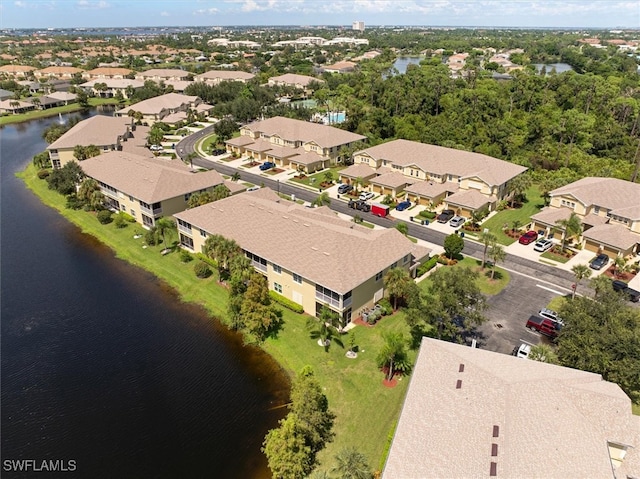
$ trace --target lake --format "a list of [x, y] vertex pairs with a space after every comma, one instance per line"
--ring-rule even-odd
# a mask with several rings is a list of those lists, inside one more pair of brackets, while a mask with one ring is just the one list
[[[77, 477], [106, 478], [166, 478], [183, 477], [266, 478], [271, 476], [260, 448], [265, 434], [287, 413], [282, 406], [288, 399], [288, 378], [269, 355], [256, 348], [243, 346], [241, 338], [210, 318], [202, 308], [181, 302], [174, 291], [155, 277], [114, 257], [113, 252], [44, 205], [13, 175], [46, 147], [42, 132], [57, 117], [4, 127], [0, 132], [1, 177], [1, 342], [2, 404], [1, 445], [2, 459], [75, 460]], [[31, 477], [5, 471], [1, 477]]]
[[537, 63], [538, 64], [532, 64], [536, 67], [536, 71], [539, 73], [544, 65], [545, 69], [546, 67], [547, 74], [550, 74], [553, 68], [555, 68], [556, 73], [560, 74], [574, 69], [571, 65], [564, 63], [541, 64]]

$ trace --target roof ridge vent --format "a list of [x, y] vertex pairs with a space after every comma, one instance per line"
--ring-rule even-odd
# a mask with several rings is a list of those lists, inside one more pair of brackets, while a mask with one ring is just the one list
[[318, 251], [318, 248], [314, 246], [312, 246], [311, 249], [315, 251]]

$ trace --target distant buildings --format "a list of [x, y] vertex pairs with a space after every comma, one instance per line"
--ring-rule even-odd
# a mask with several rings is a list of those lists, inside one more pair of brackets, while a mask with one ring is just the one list
[[357, 31], [364, 32], [365, 30], [365, 25], [364, 21], [354, 21], [352, 24], [352, 30]]
[[177, 93], [170, 93], [151, 98], [131, 105], [115, 112], [115, 116], [126, 116], [138, 114], [141, 115], [141, 121], [151, 126], [158, 121], [165, 121], [165, 118], [176, 113], [185, 112], [189, 109], [193, 109], [197, 111], [209, 111], [212, 107], [209, 105], [203, 104], [201, 99], [196, 96], [190, 96]]

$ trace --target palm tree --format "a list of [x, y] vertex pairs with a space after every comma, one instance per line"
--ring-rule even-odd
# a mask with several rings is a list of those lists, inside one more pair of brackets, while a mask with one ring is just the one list
[[529, 175], [522, 174], [510, 180], [508, 187], [511, 197], [511, 202], [510, 206], [513, 208], [516, 198], [522, 196], [531, 185], [532, 181]]
[[619, 278], [625, 274], [630, 271], [630, 264], [629, 266], [623, 256], [617, 256], [614, 261], [615, 269], [615, 273], [616, 278]]
[[236, 172], [230, 177], [231, 181], [238, 182], [241, 178], [241, 176], [239, 172]]
[[484, 231], [479, 234], [479, 239], [481, 243], [482, 243], [484, 247], [483, 252], [482, 265], [482, 269], [486, 268], [485, 267], [486, 259], [487, 252], [489, 247], [493, 247], [497, 241], [497, 236], [489, 231]]
[[396, 371], [408, 371], [411, 366], [407, 358], [406, 343], [402, 334], [397, 332], [390, 332], [386, 334], [382, 333], [385, 340], [385, 344], [377, 357], [377, 363], [380, 368], [388, 368], [388, 374], [386, 378], [388, 380], [392, 380]]
[[166, 217], [162, 217], [155, 221], [156, 231], [156, 242], [159, 237], [162, 237], [162, 241], [164, 246], [163, 252], [167, 250], [166, 238], [171, 236], [176, 233], [177, 229], [176, 223], [169, 218]]
[[339, 318], [338, 314], [323, 306], [319, 319], [311, 318], [307, 321], [307, 326], [310, 330], [310, 338], [318, 341], [318, 344], [324, 347], [326, 353], [328, 351], [332, 341], [344, 348], [344, 346], [340, 338], [340, 334], [336, 326], [338, 323]]
[[575, 286], [572, 292], [572, 299], [574, 298], [578, 287], [583, 279], [587, 279], [591, 277], [592, 272], [590, 268], [586, 265], [582, 264], [575, 264], [571, 269], [574, 275], [576, 282]]
[[40, 99], [36, 97], [37, 98], [33, 98], [32, 103], [36, 108], [40, 106], [41, 105], [41, 101]]
[[328, 183], [332, 183], [334, 179], [333, 174], [330, 170], [327, 170], [323, 175], [324, 180]]
[[204, 251], [207, 256], [215, 260], [217, 264], [220, 279], [225, 278], [225, 274], [229, 269], [229, 265], [233, 257], [241, 252], [238, 245], [234, 240], [230, 240], [220, 235], [211, 235], [205, 240]]
[[569, 217], [569, 218], [556, 221], [556, 225], [562, 230], [562, 238], [561, 249], [564, 253], [565, 247], [566, 239], [575, 236], [579, 236], [582, 232], [582, 224], [579, 216], [574, 212], [572, 212]]
[[314, 200], [312, 204], [316, 206], [323, 206], [331, 204], [331, 199], [328, 194], [325, 190], [325, 192], [323, 192]]
[[493, 281], [495, 272], [496, 264], [505, 260], [506, 258], [506, 252], [501, 244], [494, 243], [491, 247], [488, 253], [489, 258], [492, 260], [493, 264], [491, 274], [491, 278]]
[[391, 268], [384, 277], [384, 285], [387, 292], [394, 300], [393, 304], [394, 310], [397, 310], [397, 303], [398, 299], [406, 300], [409, 293], [408, 289], [408, 285], [413, 282], [407, 271], [401, 268]]
[[354, 184], [356, 194], [360, 192], [361, 187], [363, 187], [365, 182], [363, 178], [362, 177], [358, 177], [353, 180], [353, 186]]
[[350, 447], [341, 450], [335, 457], [335, 466], [330, 471], [342, 479], [371, 479], [373, 476], [365, 456], [354, 448]]

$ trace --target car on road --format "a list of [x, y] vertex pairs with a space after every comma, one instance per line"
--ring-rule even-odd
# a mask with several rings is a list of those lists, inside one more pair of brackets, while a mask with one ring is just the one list
[[345, 194], [353, 190], [353, 186], [348, 184], [342, 184], [338, 187], [337, 192], [340, 194]]
[[260, 189], [260, 186], [255, 185], [255, 186], [250, 187], [245, 191], [250, 192], [255, 191]]
[[436, 218], [439, 223], [446, 223], [450, 221], [455, 215], [454, 211], [450, 209], [446, 209], [441, 212]]
[[348, 204], [348, 207], [354, 209], [365, 212], [369, 212], [371, 208], [369, 204], [362, 200], [350, 200]]
[[528, 358], [529, 355], [531, 351], [531, 345], [523, 343], [521, 343], [520, 346], [514, 349], [514, 356], [518, 357], [519, 358]]
[[626, 296], [629, 301], [634, 302], [640, 302], [640, 291], [630, 288], [626, 282], [618, 280], [613, 280], [612, 283], [613, 290], [617, 292], [622, 292]]
[[534, 245], [534, 250], [538, 252], [544, 252], [551, 248], [553, 246], [553, 242], [549, 239], [539, 239]]
[[595, 270], [599, 270], [601, 269], [608, 264], [609, 260], [609, 258], [606, 254], [602, 253], [604, 254], [600, 254], [594, 259], [590, 262], [590, 267]]
[[267, 161], [268, 162], [264, 162], [261, 166], [260, 164], [259, 168], [262, 171], [266, 171], [275, 167], [276, 166], [275, 163]]
[[149, 149], [152, 151], [162, 151], [165, 149], [160, 145], [152, 144], [154, 145], [150, 145]]
[[407, 209], [411, 206], [411, 202], [407, 200], [406, 200], [397, 204], [396, 209], [398, 211], [403, 211]]
[[359, 198], [359, 199], [363, 201], [367, 201], [375, 197], [376, 196], [375, 193], [371, 192], [362, 192]]
[[450, 220], [449, 225], [455, 228], [462, 226], [466, 221], [466, 218], [459, 216], [455, 216]]
[[530, 230], [525, 233], [521, 235], [518, 241], [520, 244], [527, 245], [537, 240], [538, 236], [538, 232]]

